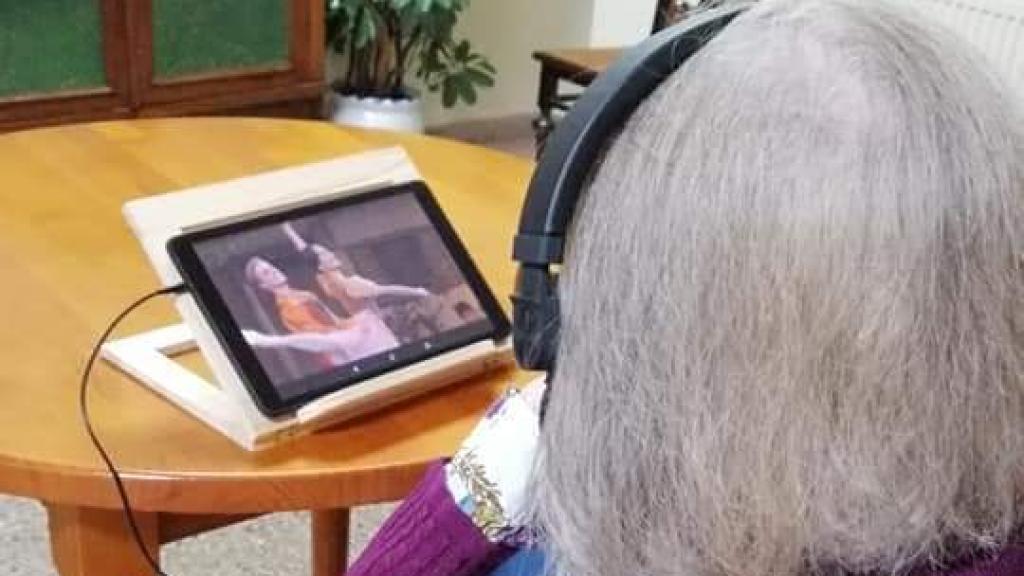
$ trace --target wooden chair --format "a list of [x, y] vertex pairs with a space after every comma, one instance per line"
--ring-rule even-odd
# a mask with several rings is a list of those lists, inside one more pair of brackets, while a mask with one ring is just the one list
[[[558, 92], [560, 80], [585, 88], [623, 52], [624, 48], [569, 48], [552, 50], [541, 50], [534, 52], [534, 58], [541, 63], [541, 81], [537, 96], [538, 115], [534, 122], [534, 134], [537, 140], [537, 156], [544, 152], [544, 141], [555, 127], [554, 114], [556, 110], [566, 112], [572, 105], [572, 101], [580, 96], [579, 90], [568, 93]], [[690, 4], [682, 0], [657, 0], [651, 30], [651, 34], [677, 23], [686, 16]], [[702, 8], [711, 7], [721, 4], [724, 0], [700, 0], [696, 3]]]
[[[587, 87], [596, 76], [617, 59], [624, 49], [620, 48], [571, 48], [567, 49], [543, 50], [534, 52], [531, 56], [541, 64], [537, 105], [540, 112], [533, 122], [538, 157], [543, 149], [544, 142], [554, 127], [554, 110], [567, 111], [579, 94], [578, 90], [571, 93], [559, 93], [560, 81], [565, 81], [580, 87]], [[687, 12], [687, 4], [679, 0], [658, 0], [652, 26], [652, 34], [682, 19]]]

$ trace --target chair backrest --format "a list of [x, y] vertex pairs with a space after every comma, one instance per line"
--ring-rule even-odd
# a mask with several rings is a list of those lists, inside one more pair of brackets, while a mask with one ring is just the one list
[[698, 0], [694, 1], [680, 0], [657, 0], [654, 18], [652, 25], [652, 34], [658, 32], [664, 28], [678, 22], [686, 16], [693, 6], [698, 6], [703, 9], [712, 8], [722, 4], [728, 0]]
[[682, 0], [657, 0], [656, 5], [655, 13], [652, 25], [652, 34], [656, 33], [664, 28], [677, 22], [684, 17], [688, 9], [688, 4]]

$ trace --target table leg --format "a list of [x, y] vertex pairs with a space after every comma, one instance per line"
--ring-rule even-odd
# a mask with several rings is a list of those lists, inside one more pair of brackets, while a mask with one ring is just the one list
[[[148, 576], [153, 572], [137, 547], [122, 511], [51, 504], [47, 504], [50, 540], [54, 563], [61, 576]], [[134, 512], [144, 542], [151, 555], [158, 558], [159, 548], [158, 513]]]
[[338, 509], [336, 510], [313, 510], [311, 516], [312, 576], [343, 576], [347, 567], [350, 509]]

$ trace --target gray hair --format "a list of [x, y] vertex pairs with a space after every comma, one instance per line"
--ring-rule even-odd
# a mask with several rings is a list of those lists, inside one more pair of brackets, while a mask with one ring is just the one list
[[765, 0], [738, 19], [656, 91], [627, 124], [596, 170], [571, 233], [561, 286], [563, 336], [534, 479], [534, 512], [558, 571], [576, 576], [635, 574], [781, 576], [847, 571], [891, 573], [1002, 547], [1021, 525], [1024, 478], [1024, 285], [1019, 257], [1024, 233], [1024, 136], [1019, 112], [1003, 87], [964, 46], [893, 7], [861, 0]]

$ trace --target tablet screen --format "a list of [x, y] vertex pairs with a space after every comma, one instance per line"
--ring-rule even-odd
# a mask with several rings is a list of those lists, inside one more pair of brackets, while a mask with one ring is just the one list
[[418, 184], [352, 197], [185, 236], [171, 242], [172, 251], [201, 304], [240, 371], [246, 375], [262, 404], [271, 412], [483, 338], [503, 336], [508, 327], [505, 318], [426, 188]]

